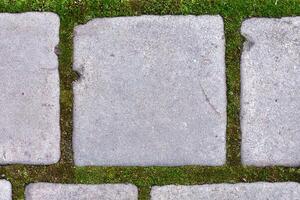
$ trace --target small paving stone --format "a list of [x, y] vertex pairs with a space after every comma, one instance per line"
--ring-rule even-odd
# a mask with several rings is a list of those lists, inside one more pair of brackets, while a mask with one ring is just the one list
[[26, 187], [26, 200], [138, 200], [138, 191], [136, 186], [127, 184], [119, 184], [111, 185], [113, 184], [93, 185], [84, 185], [62, 184], [40, 183], [34, 183], [36, 184], [31, 184]]
[[9, 182], [5, 180], [0, 180], [0, 200], [11, 200], [12, 198], [12, 187], [10, 183], [11, 182]]
[[241, 82], [242, 86], [241, 99], [241, 117], [242, 139], [242, 162], [246, 165], [264, 166], [275, 165], [296, 166], [300, 166], [300, 17], [290, 17], [279, 19], [255, 18], [247, 20], [243, 23], [241, 31], [247, 40], [244, 45], [242, 56], [241, 69]]
[[172, 186], [153, 187], [151, 193], [151, 200], [198, 200], [202, 199], [209, 200], [300, 200], [300, 184], [296, 183], [289, 182], [281, 183], [274, 183], [258, 182], [256, 183], [250, 183], [228, 184], [215, 184], [209, 185], [187, 186]]
[[57, 162], [60, 156], [59, 97], [59, 87], [58, 60], [54, 50], [59, 41], [59, 19], [57, 15], [52, 13], [28, 13], [16, 14], [0, 13], [0, 53], [0, 108], [1, 112], [0, 119], [0, 164], [11, 164], [15, 163], [28, 164], [49, 164]]
[[221, 16], [140, 16], [138, 17], [127, 17], [96, 19], [86, 24], [76, 27], [74, 43], [74, 69], [81, 74], [80, 80], [74, 84], [74, 143], [75, 165], [190, 165], [194, 164], [205, 165], [221, 165], [225, 163], [226, 96], [223, 22]]

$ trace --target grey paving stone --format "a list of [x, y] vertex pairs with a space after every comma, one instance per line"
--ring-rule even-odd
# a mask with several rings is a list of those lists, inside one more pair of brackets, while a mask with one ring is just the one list
[[243, 23], [241, 31], [247, 40], [243, 49], [241, 65], [241, 82], [242, 86], [241, 101], [241, 117], [242, 139], [242, 162], [246, 165], [264, 166], [273, 165], [300, 166], [300, 17], [291, 17], [279, 19], [255, 18], [247, 20]]
[[226, 98], [223, 21], [220, 16], [141, 16], [137, 17], [127, 17], [96, 19], [86, 24], [76, 27], [74, 43], [74, 69], [81, 73], [80, 81], [74, 83], [74, 149], [76, 165], [189, 165], [193, 164], [208, 165], [222, 165], [225, 161]]
[[59, 19], [57, 15], [52, 13], [28, 13], [16, 14], [0, 13], [0, 88], [1, 92], [0, 97], [0, 164], [10, 164], [14, 163], [31, 164], [49, 164], [57, 162], [60, 156], [60, 150], [59, 146], [60, 140], [59, 113], [59, 87], [58, 60], [54, 50], [59, 41]]
[[289, 182], [281, 183], [274, 183], [258, 182], [256, 183], [250, 183], [228, 184], [215, 184], [209, 185], [187, 186], [172, 186], [153, 187], [151, 193], [151, 200], [204, 200], [300, 200], [300, 184], [296, 183]]
[[11, 200], [12, 198], [12, 187], [10, 183], [11, 182], [9, 182], [5, 180], [0, 180], [0, 200]]
[[26, 187], [26, 200], [138, 200], [138, 191], [136, 186], [127, 184], [117, 184], [111, 185], [113, 184], [93, 185], [82, 185], [62, 184], [40, 183], [34, 183], [36, 184], [31, 184]]

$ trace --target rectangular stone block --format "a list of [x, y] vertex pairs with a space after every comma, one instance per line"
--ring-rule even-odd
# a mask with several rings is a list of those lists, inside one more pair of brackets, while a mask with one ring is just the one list
[[0, 180], [0, 200], [11, 200], [12, 198], [12, 187], [10, 183], [11, 182], [9, 182], [5, 180]]
[[241, 120], [242, 142], [242, 161], [244, 165], [267, 166], [273, 165], [296, 166], [300, 166], [300, 17], [290, 17], [281, 19], [263, 18], [255, 18], [249, 19], [243, 22], [241, 31], [246, 40], [243, 50], [241, 65]]
[[289, 182], [281, 183], [274, 183], [258, 182], [256, 183], [249, 183], [227, 184], [195, 185], [197, 186], [174, 186], [174, 185], [158, 187], [153, 187], [151, 193], [151, 200], [300, 200], [300, 184], [296, 183]]
[[57, 162], [60, 156], [59, 97], [59, 85], [58, 60], [54, 50], [59, 41], [59, 19], [57, 15], [52, 13], [41, 13], [34, 12], [18, 14], [0, 13], [0, 92], [0, 108], [1, 112], [0, 119], [0, 164], [12, 164], [16, 163], [25, 164], [51, 164]]
[[86, 24], [76, 27], [74, 35], [74, 69], [81, 74], [80, 80], [74, 83], [74, 120], [73, 145], [76, 165], [103, 165], [107, 166], [122, 165], [138, 165], [142, 166], [157, 165], [221, 165], [225, 164], [226, 99], [225, 63], [223, 22], [221, 16], [139, 16], [137, 17], [126, 17], [95, 19]]
[[119, 184], [111, 185], [113, 184], [93, 185], [86, 185], [78, 184], [80, 185], [70, 184], [62, 184], [40, 183], [35, 183], [27, 186], [25, 191], [26, 195], [26, 200], [138, 200], [138, 191], [136, 186], [127, 184]]

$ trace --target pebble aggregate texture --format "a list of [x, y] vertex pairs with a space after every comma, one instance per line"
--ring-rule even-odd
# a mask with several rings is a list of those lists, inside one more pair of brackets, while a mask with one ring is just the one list
[[0, 164], [51, 164], [59, 161], [60, 153], [59, 98], [59, 85], [58, 60], [54, 50], [59, 41], [59, 18], [56, 14], [50, 13], [30, 13], [16, 14], [0, 13], [0, 85], [1, 89], [0, 98], [0, 108], [1, 112], [0, 119]]
[[213, 165], [224, 165], [226, 157], [225, 144], [226, 120], [226, 92], [224, 50], [225, 46], [223, 21], [220, 16], [141, 16], [137, 17], [127, 17], [94, 19], [86, 24], [76, 27], [74, 43], [74, 69], [81, 74], [80, 80], [74, 84], [74, 126], [73, 141], [75, 165], [106, 165], [110, 166], [121, 165], [136, 165], [140, 166], [159, 165]]
[[228, 184], [215, 184], [209, 185], [187, 186], [172, 186], [153, 187], [151, 193], [151, 200], [216, 200], [300, 200], [300, 184], [296, 183], [289, 182], [281, 183], [271, 183], [259, 182], [257, 183], [250, 183]]
[[60, 184], [38, 183], [27, 185], [26, 190], [26, 200], [138, 200], [138, 192], [137, 187], [133, 185], [120, 184], [88, 185], [84, 185]]
[[246, 39], [243, 50], [241, 65], [241, 118], [242, 140], [242, 161], [244, 165], [266, 166], [273, 165], [296, 166], [300, 166], [300, 17], [293, 17], [291, 18], [272, 19], [262, 18], [254, 18], [244, 21], [242, 25], [241, 32]]
[[11, 200], [12, 198], [12, 187], [10, 183], [11, 182], [9, 182], [5, 180], [0, 180], [0, 200]]

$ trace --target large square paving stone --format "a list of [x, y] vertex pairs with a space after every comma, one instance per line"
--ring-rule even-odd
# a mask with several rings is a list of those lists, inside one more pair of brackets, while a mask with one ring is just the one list
[[273, 165], [300, 166], [300, 17], [291, 17], [289, 18], [276, 19], [258, 18], [249, 19], [243, 22], [241, 30], [246, 39], [243, 50], [241, 65], [241, 117], [242, 139], [242, 162], [246, 165], [264, 166]]
[[76, 165], [188, 165], [196, 164], [205, 165], [221, 165], [225, 163], [226, 96], [223, 22], [221, 16], [140, 16], [138, 17], [128, 17], [95, 19], [86, 24], [76, 27], [74, 43], [74, 69], [81, 74], [80, 80], [74, 84], [74, 141], [73, 145]]
[[49, 164], [57, 162], [60, 156], [59, 97], [59, 85], [58, 62], [57, 56], [55, 53], [55, 48], [59, 41], [59, 19], [57, 15], [52, 13], [28, 13], [16, 14], [0, 13], [0, 20], [0, 97], [0, 164], [11, 164], [15, 163], [30, 164]]
[[11, 183], [5, 180], [0, 180], [0, 200], [11, 200], [12, 198], [12, 188]]
[[300, 184], [291, 182], [276, 183], [258, 182], [256, 183], [249, 183], [227, 184], [195, 185], [197, 186], [174, 186], [174, 185], [158, 187], [153, 187], [151, 193], [151, 200], [300, 200]]
[[136, 186], [128, 184], [114, 184], [92, 185], [61, 184], [41, 183], [33, 183], [35, 184], [30, 184], [26, 187], [25, 196], [25, 200], [138, 200], [138, 190]]

